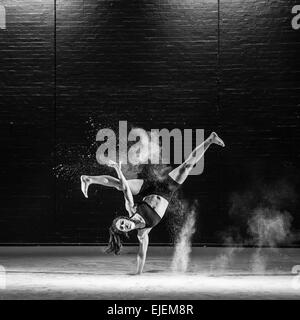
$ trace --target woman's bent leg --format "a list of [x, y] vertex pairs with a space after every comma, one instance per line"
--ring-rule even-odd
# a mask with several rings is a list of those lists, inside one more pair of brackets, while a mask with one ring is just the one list
[[[119, 179], [108, 175], [94, 176], [82, 175], [81, 178], [81, 189], [85, 197], [88, 198], [88, 189], [91, 184], [96, 184], [114, 188], [120, 191], [122, 188], [121, 183]], [[127, 181], [130, 188], [133, 195], [134, 195], [138, 194], [143, 184], [144, 180], [140, 179], [132, 179]]]
[[81, 175], [81, 189], [85, 197], [88, 198], [88, 189], [91, 184], [96, 184], [105, 186], [110, 187], [116, 188], [117, 190], [121, 190], [121, 187], [119, 179], [113, 177], [108, 175], [94, 176]]

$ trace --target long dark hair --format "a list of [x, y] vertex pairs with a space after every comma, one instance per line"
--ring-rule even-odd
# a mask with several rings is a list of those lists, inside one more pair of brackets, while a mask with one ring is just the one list
[[129, 238], [128, 233], [126, 232], [120, 231], [116, 226], [116, 222], [120, 219], [125, 219], [130, 220], [129, 217], [125, 216], [119, 216], [113, 220], [112, 224], [109, 229], [110, 238], [109, 239], [108, 246], [105, 252], [108, 253], [112, 253], [112, 252], [116, 255], [118, 255], [120, 252], [122, 246], [121, 235], [126, 236], [124, 237]]

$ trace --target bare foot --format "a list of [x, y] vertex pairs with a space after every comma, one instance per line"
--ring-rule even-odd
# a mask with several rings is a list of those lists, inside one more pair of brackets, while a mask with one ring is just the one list
[[88, 194], [87, 194], [90, 183], [90, 181], [88, 177], [84, 175], [83, 175], [80, 177], [81, 181], [81, 190], [86, 198], [88, 198]]
[[109, 160], [107, 164], [109, 167], [112, 167], [116, 169], [116, 170], [120, 169], [121, 170], [122, 163], [120, 162], [118, 162], [118, 163], [112, 160]]
[[107, 164], [109, 167], [113, 167], [114, 168], [118, 167], [118, 165], [115, 161], [111, 160], [108, 160]]
[[225, 147], [225, 144], [223, 140], [214, 132], [211, 133], [212, 142], [223, 147]]

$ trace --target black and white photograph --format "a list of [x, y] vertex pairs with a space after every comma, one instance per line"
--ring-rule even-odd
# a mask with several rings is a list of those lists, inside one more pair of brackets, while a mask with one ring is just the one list
[[[0, 138], [1, 142], [0, 189], [0, 300], [107, 300], [103, 314], [106, 318], [128, 316], [136, 318], [182, 315], [197, 319], [196, 302], [200, 300], [300, 300], [300, 0], [0, 0]], [[142, 308], [141, 300], [153, 303]]]

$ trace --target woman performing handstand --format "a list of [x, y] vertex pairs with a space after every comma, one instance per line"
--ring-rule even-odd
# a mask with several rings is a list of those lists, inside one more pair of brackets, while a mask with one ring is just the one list
[[[149, 180], [139, 179], [126, 180], [121, 169], [121, 165], [111, 161], [107, 164], [115, 169], [119, 179], [106, 175], [98, 176], [81, 176], [81, 190], [87, 199], [88, 185], [97, 184], [115, 188], [124, 192], [125, 206], [129, 216], [120, 216], [114, 219], [109, 230], [110, 236], [107, 252], [119, 253], [121, 248], [121, 243], [120, 234], [127, 236], [128, 231], [138, 230], [137, 236], [139, 241], [139, 249], [137, 257], [137, 274], [141, 274], [145, 263], [147, 250], [149, 241], [149, 233], [153, 227], [157, 225], [163, 217], [173, 194], [187, 178], [193, 168], [203, 156], [205, 152], [211, 144], [215, 144], [225, 147], [224, 143], [214, 131], [202, 144], [196, 147], [185, 161], [185, 162], [170, 172], [164, 180], [151, 183]], [[133, 195], [140, 194], [143, 198], [142, 202], [134, 203]]]

